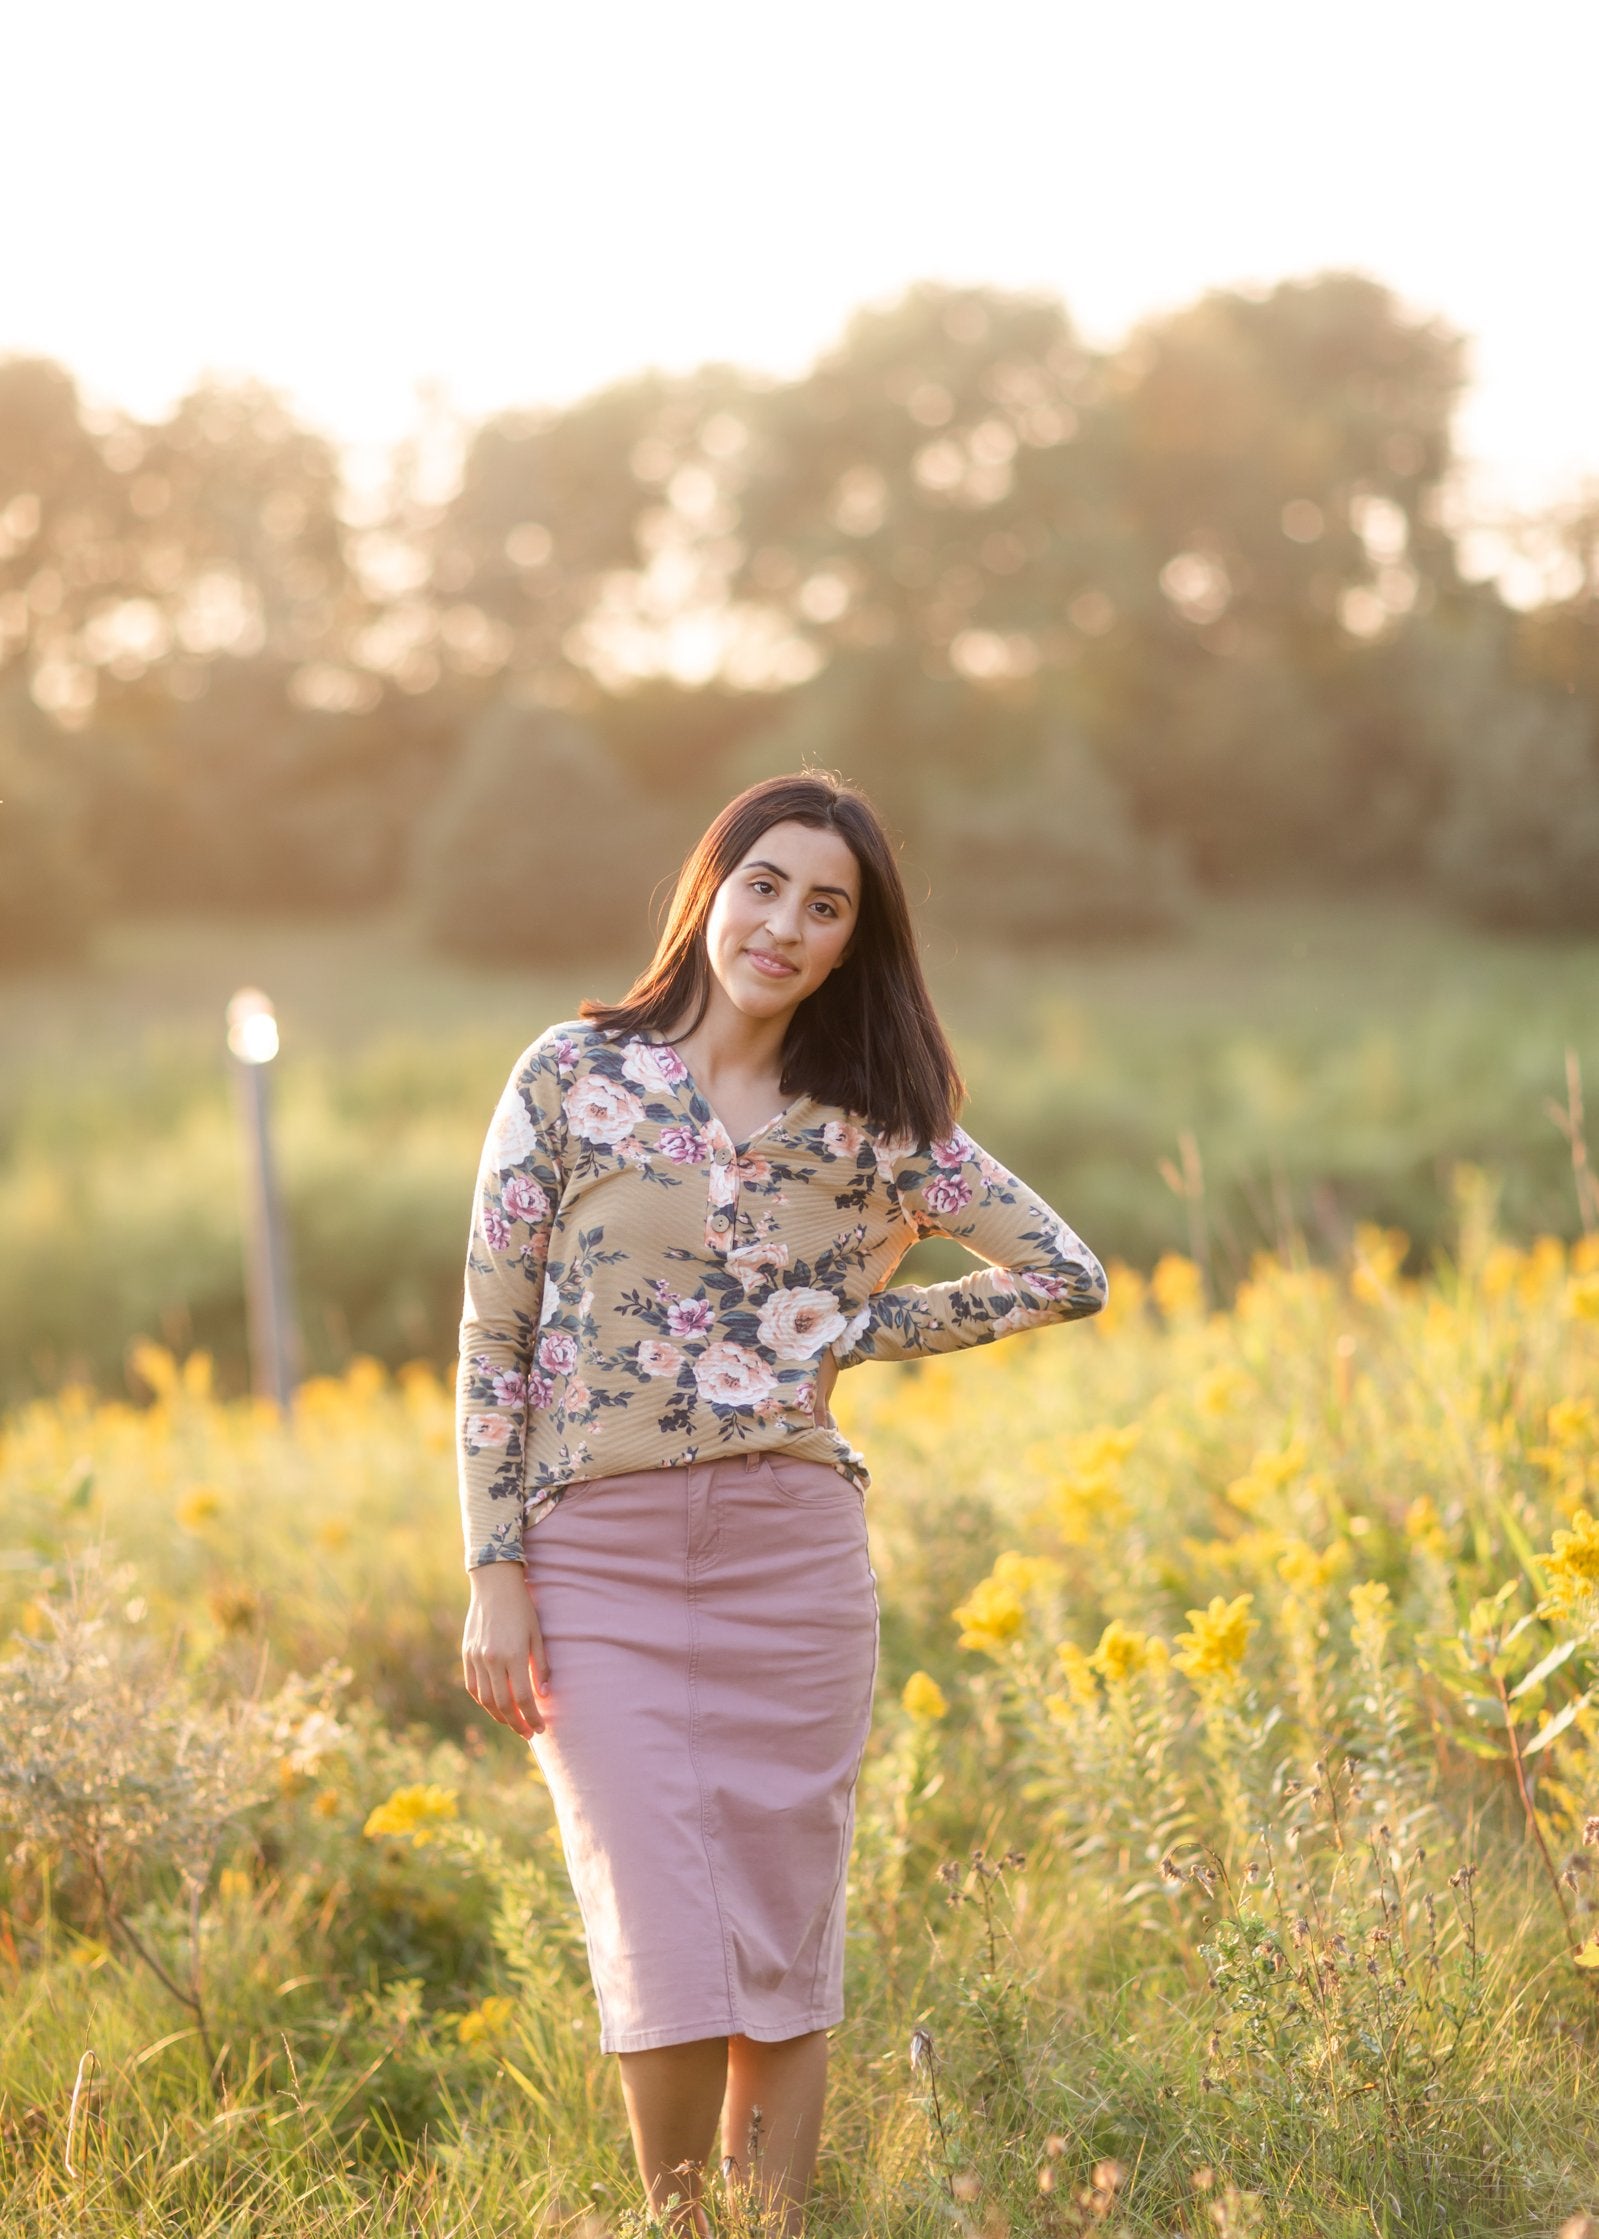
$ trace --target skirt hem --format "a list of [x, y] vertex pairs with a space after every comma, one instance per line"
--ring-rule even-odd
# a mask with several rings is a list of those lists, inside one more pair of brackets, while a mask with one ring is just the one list
[[743, 2024], [730, 2017], [695, 2025], [676, 2025], [621, 2031], [601, 2030], [601, 2054], [628, 2053], [717, 2038], [739, 2036], [761, 2043], [774, 2043], [840, 2026], [844, 2017], [841, 2005], [810, 2018], [800, 2018], [779, 2025]]

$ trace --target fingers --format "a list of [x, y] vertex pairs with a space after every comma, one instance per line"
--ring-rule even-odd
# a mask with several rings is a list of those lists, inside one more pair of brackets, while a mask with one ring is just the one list
[[526, 1739], [544, 1731], [547, 1723], [535, 1697], [550, 1691], [549, 1663], [537, 1622], [530, 1611], [529, 1638], [519, 1655], [471, 1648], [463, 1650], [463, 1682], [469, 1695], [492, 1717]]

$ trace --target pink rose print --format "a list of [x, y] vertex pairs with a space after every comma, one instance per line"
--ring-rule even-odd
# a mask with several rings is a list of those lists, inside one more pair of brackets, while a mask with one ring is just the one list
[[733, 1202], [737, 1194], [738, 1183], [732, 1166], [712, 1164], [708, 1178], [707, 1193], [710, 1204], [717, 1207], [726, 1207]]
[[926, 1203], [938, 1213], [947, 1215], [959, 1211], [970, 1201], [972, 1194], [970, 1186], [959, 1173], [947, 1173], [928, 1178], [923, 1191]]
[[692, 1128], [682, 1125], [672, 1125], [663, 1128], [657, 1138], [658, 1147], [665, 1157], [676, 1164], [697, 1165], [704, 1163], [708, 1155], [707, 1148], [701, 1136]]
[[506, 1447], [510, 1442], [511, 1426], [505, 1417], [488, 1414], [474, 1414], [467, 1417], [464, 1428], [466, 1445], [475, 1450]]
[[1028, 1287], [1048, 1299], [1057, 1299], [1067, 1295], [1070, 1287], [1066, 1278], [1052, 1274], [1035, 1271], [1029, 1271], [1026, 1277]]
[[535, 1372], [530, 1372], [527, 1379], [527, 1400], [530, 1407], [544, 1409], [549, 1407], [553, 1393], [553, 1385], [550, 1379]]
[[525, 1404], [527, 1393], [526, 1377], [516, 1371], [496, 1370], [491, 1372], [489, 1380], [496, 1399], [503, 1406], [519, 1407]]
[[634, 1037], [625, 1046], [622, 1069], [627, 1078], [647, 1090], [661, 1090], [677, 1085], [687, 1078], [687, 1067], [676, 1051], [664, 1045], [653, 1045]]
[[673, 1335], [680, 1337], [702, 1334], [711, 1328], [715, 1312], [710, 1301], [704, 1298], [685, 1299], [679, 1297], [668, 1309], [668, 1325]]
[[625, 1140], [644, 1116], [644, 1106], [632, 1091], [612, 1081], [591, 1074], [576, 1081], [564, 1097], [564, 1107], [570, 1127], [585, 1140], [613, 1146]]
[[482, 1211], [481, 1226], [484, 1239], [492, 1250], [503, 1251], [510, 1241], [510, 1227], [498, 1206], [486, 1203]]
[[569, 1036], [561, 1036], [555, 1044], [555, 1053], [558, 1065], [563, 1068], [570, 1068], [576, 1060], [576, 1046]]
[[991, 1327], [996, 1336], [1014, 1333], [1039, 1326], [1052, 1318], [1046, 1308], [1017, 1305], [992, 1321]]
[[554, 1374], [565, 1374], [575, 1367], [578, 1355], [576, 1339], [570, 1333], [551, 1331], [544, 1335], [538, 1344], [537, 1357], [540, 1365]]
[[544, 1221], [550, 1210], [550, 1200], [545, 1190], [530, 1176], [514, 1174], [504, 1178], [501, 1194], [503, 1209], [513, 1219], [534, 1224]]
[[884, 1137], [874, 1141], [873, 1148], [875, 1161], [880, 1177], [887, 1182], [893, 1182], [895, 1164], [917, 1146], [912, 1137]]
[[641, 1373], [650, 1378], [676, 1378], [685, 1357], [678, 1347], [658, 1340], [644, 1340], [636, 1347], [636, 1357]]
[[808, 1360], [844, 1333], [845, 1320], [835, 1295], [825, 1290], [800, 1286], [777, 1292], [762, 1309], [757, 1329], [762, 1345], [780, 1360]]
[[738, 1176], [743, 1183], [758, 1185], [770, 1180], [771, 1168], [769, 1161], [758, 1155], [745, 1155], [738, 1160]]
[[830, 1121], [822, 1128], [823, 1138], [828, 1148], [837, 1155], [849, 1157], [857, 1154], [865, 1140], [865, 1132], [851, 1121]]
[[573, 1377], [567, 1385], [563, 1397], [563, 1405], [568, 1415], [580, 1414], [590, 1406], [592, 1397], [589, 1386], [579, 1377]]
[[789, 1250], [787, 1244], [777, 1239], [763, 1237], [738, 1246], [726, 1253], [727, 1263], [741, 1278], [747, 1287], [762, 1271], [780, 1271], [789, 1264]]
[[933, 1159], [940, 1165], [947, 1168], [958, 1167], [964, 1163], [972, 1147], [969, 1138], [958, 1127], [951, 1136], [930, 1146]]
[[709, 1403], [737, 1408], [756, 1408], [774, 1387], [771, 1372], [755, 1353], [730, 1342], [721, 1341], [709, 1346], [694, 1364], [693, 1374], [700, 1397]]

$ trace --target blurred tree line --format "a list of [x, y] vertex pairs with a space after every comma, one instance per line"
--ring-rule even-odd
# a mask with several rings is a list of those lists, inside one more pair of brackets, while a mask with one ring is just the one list
[[420, 441], [397, 450], [385, 490], [352, 492], [335, 449], [257, 387], [202, 388], [159, 425], [87, 410], [67, 372], [45, 360], [0, 361], [0, 959], [71, 955], [108, 909], [360, 909], [410, 898], [441, 945], [500, 958], [637, 950], [681, 852], [722, 798], [753, 777], [814, 759], [868, 788], [894, 824], [932, 916], [995, 938], [1060, 939], [1170, 927], [1197, 886], [1411, 883], [1493, 924], [1599, 926], [1599, 498], [1521, 528], [1538, 595], [1511, 606], [1471, 559], [1454, 476], [1450, 424], [1465, 378], [1463, 341], [1366, 278], [1331, 273], [1254, 295], [1219, 291], [1096, 352], [1053, 299], [929, 285], [856, 318], [803, 378], [765, 381], [722, 366], [630, 379], [567, 409], [504, 414], [461, 434], [459, 469], [440, 496]]

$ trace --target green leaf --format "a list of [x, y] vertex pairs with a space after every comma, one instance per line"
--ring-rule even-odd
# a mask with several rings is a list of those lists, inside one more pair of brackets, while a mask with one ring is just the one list
[[1462, 1693], [1458, 1698], [1469, 1715], [1487, 1722], [1491, 1722], [1503, 1727], [1506, 1723], [1502, 1705], [1497, 1697]]
[[1460, 1730], [1450, 1737], [1460, 1746], [1480, 1758], [1498, 1762], [1504, 1762], [1505, 1751], [1487, 1738]]
[[1581, 1644], [1574, 1639], [1560, 1644], [1548, 1654], [1509, 1691], [1513, 1701], [1528, 1692], [1568, 1659]]
[[1524, 1745], [1522, 1752], [1524, 1758], [1539, 1752], [1568, 1728], [1589, 1699], [1587, 1691], [1570, 1703]]

